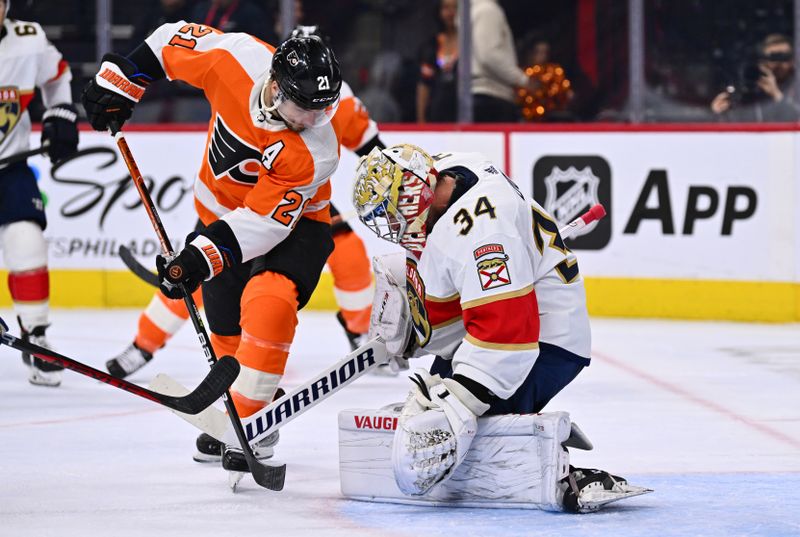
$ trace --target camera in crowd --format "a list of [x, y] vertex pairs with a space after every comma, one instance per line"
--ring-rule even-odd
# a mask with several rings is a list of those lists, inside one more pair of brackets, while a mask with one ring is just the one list
[[769, 69], [765, 66], [765, 62], [773, 62], [792, 61], [792, 53], [774, 52], [767, 55], [753, 52], [740, 65], [738, 70], [735, 84], [728, 86], [727, 91], [731, 94], [732, 102], [738, 104], [749, 104], [770, 98], [759, 85], [759, 80], [765, 76], [764, 69]]

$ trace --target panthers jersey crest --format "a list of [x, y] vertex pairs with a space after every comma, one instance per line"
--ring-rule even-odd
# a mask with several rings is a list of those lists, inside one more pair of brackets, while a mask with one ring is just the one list
[[424, 347], [430, 339], [432, 331], [425, 305], [425, 285], [419, 273], [416, 261], [407, 257], [406, 264], [406, 290], [411, 316], [411, 320], [414, 327], [418, 343], [420, 347]]
[[20, 93], [17, 87], [0, 87], [0, 141], [5, 138], [8, 133], [13, 129], [19, 120], [21, 114]]

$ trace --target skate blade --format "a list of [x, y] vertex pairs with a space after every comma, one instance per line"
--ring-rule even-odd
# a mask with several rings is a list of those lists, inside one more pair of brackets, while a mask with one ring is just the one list
[[585, 490], [581, 495], [579, 501], [581, 513], [594, 512], [607, 505], [621, 500], [638, 496], [653, 492], [653, 489], [629, 485], [623, 485], [619, 484], [614, 488], [618, 490], [591, 489]]
[[55, 372], [55, 374], [46, 372], [42, 372], [31, 367], [31, 371], [28, 379], [30, 384], [37, 386], [52, 387], [58, 387], [61, 383], [61, 371]]
[[237, 486], [244, 476], [245, 472], [228, 471], [228, 484], [232, 492], [237, 492]]
[[203, 453], [197, 451], [193, 456], [193, 461], [203, 464], [211, 463], [220, 464], [221, 460], [221, 455], [211, 455]]

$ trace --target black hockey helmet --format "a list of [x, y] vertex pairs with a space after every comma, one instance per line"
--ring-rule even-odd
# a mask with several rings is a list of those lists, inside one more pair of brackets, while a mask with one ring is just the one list
[[272, 80], [276, 81], [281, 91], [293, 102], [302, 108], [309, 110], [321, 110], [336, 103], [339, 98], [342, 81], [339, 64], [332, 50], [316, 35], [306, 37], [291, 37], [279, 45], [274, 54], [270, 74]]

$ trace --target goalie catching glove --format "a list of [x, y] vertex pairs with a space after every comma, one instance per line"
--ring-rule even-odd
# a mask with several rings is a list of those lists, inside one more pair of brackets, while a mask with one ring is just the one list
[[235, 251], [222, 245], [222, 241], [212, 234], [214, 229], [233, 235], [229, 227], [223, 221], [218, 221], [208, 227], [204, 234], [191, 233], [187, 238], [187, 245], [178, 255], [170, 259], [158, 254], [156, 261], [160, 289], [168, 298], [179, 299], [184, 296], [180, 286], [184, 286], [187, 293], [193, 293], [203, 281], [209, 280], [234, 264], [239, 262], [241, 255], [238, 249], [238, 243]]
[[425, 370], [418, 370], [411, 379], [416, 384], [409, 394], [399, 418], [393, 441], [392, 463], [396, 484], [403, 493], [411, 495], [423, 495], [435, 485], [448, 479], [463, 460], [477, 431], [477, 418], [488, 410], [489, 404], [483, 402], [456, 380], [429, 375]]

